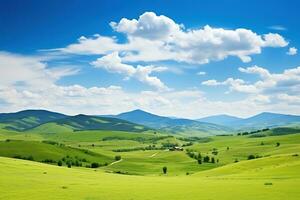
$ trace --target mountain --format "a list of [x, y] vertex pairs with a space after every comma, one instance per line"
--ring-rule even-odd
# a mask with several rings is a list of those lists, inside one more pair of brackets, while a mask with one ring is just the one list
[[230, 125], [230, 124], [240, 120], [242, 120], [242, 118], [240, 118], [233, 116], [222, 114], [224, 115], [216, 115], [202, 118], [198, 119], [197, 120], [197, 121], [202, 122], [212, 123], [226, 126]]
[[56, 120], [40, 125], [29, 131], [47, 132], [49, 133], [56, 132], [56, 130], [64, 131], [69, 132], [67, 131], [72, 131], [95, 130], [104, 130], [119, 131], [138, 132], [142, 132], [150, 129], [147, 127], [120, 119], [104, 117], [99, 117], [80, 114], [80, 115], [66, 117], [66, 118]]
[[45, 110], [26, 110], [22, 111], [13, 113], [0, 113], [0, 124], [6, 129], [14, 130], [19, 131], [24, 131], [24, 130], [32, 128], [41, 124], [55, 120], [62, 119], [67, 117], [66, 115], [54, 112], [52, 112]]
[[294, 124], [299, 124], [300, 122], [300, 116], [283, 114], [273, 113], [268, 112], [264, 112], [257, 115], [244, 119], [233, 122], [233, 126], [240, 128], [249, 128], [256, 129], [260, 128], [273, 127], [286, 126]]
[[187, 119], [174, 118], [166, 117], [161, 116], [146, 112], [142, 110], [135, 110], [123, 113], [113, 116], [117, 118], [125, 120], [144, 125], [150, 127], [173, 133], [193, 133], [193, 135], [209, 135], [213, 134], [214, 135], [227, 133], [232, 130], [227, 127], [211, 123], [201, 122], [193, 120]]
[[145, 125], [154, 128], [159, 128], [167, 126], [172, 124], [173, 120], [173, 119], [156, 115], [146, 112], [142, 110], [134, 110], [132, 111], [123, 113], [113, 116], [114, 117], [120, 119], [126, 120], [132, 122]]

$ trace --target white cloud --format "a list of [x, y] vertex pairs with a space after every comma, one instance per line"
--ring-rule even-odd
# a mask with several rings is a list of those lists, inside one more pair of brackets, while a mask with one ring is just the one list
[[288, 42], [280, 35], [276, 33], [268, 33], [263, 36], [264, 40], [263, 42], [263, 46], [268, 47], [284, 47], [288, 45]]
[[251, 66], [253, 67], [241, 68], [238, 70], [244, 73], [255, 74], [259, 75], [260, 78], [261, 79], [253, 83], [247, 83], [246, 81], [239, 79], [235, 79], [229, 78], [224, 81], [220, 82], [216, 80], [209, 80], [202, 82], [203, 85], [210, 86], [217, 86], [224, 85], [229, 87], [229, 91], [233, 92], [234, 91], [243, 93], [248, 94], [248, 99], [251, 98], [255, 102], [260, 102], [267, 103], [266, 107], [269, 106], [274, 106], [273, 109], [277, 106], [277, 109], [283, 109], [288, 110], [292, 113], [297, 113], [291, 110], [292, 106], [300, 105], [300, 67], [285, 70], [281, 73], [270, 73], [267, 69], [257, 66]]
[[198, 29], [185, 29], [183, 25], [177, 23], [172, 19], [162, 15], [159, 16], [152, 12], [146, 12], [137, 19], [131, 19], [123, 18], [118, 22], [110, 22], [111, 27], [117, 32], [125, 34], [128, 41], [121, 43], [113, 37], [106, 37], [98, 35], [88, 38], [82, 36], [77, 43], [68, 46], [59, 50], [65, 53], [86, 54], [94, 54], [101, 55], [110, 53], [114, 51], [119, 51], [122, 56], [122, 60], [130, 62], [144, 61], [145, 62], [172, 60], [178, 62], [182, 62], [196, 64], [202, 64], [222, 60], [230, 56], [234, 56], [239, 58], [244, 62], [251, 62], [251, 55], [261, 54], [261, 49], [267, 47], [283, 47], [289, 44], [281, 35], [274, 33], [270, 33], [263, 35], [259, 35], [251, 30], [242, 28], [230, 30], [221, 28], [214, 28], [208, 25]]
[[202, 71], [201, 71], [196, 74], [201, 76], [203, 75], [206, 75], [206, 72]]
[[287, 55], [292, 55], [290, 56], [295, 55], [297, 54], [297, 48], [293, 47], [290, 47], [288, 53], [287, 51]]
[[267, 69], [262, 68], [255, 65], [254, 66], [246, 68], [241, 68], [243, 67], [238, 68], [239, 71], [246, 73], [253, 74], [257, 74], [261, 76], [263, 78], [267, 78], [271, 76], [271, 75]]
[[287, 28], [281, 25], [272, 25], [274, 26], [270, 26], [267, 28], [278, 31], [283, 31], [287, 30]]
[[118, 52], [114, 52], [112, 53], [107, 55], [97, 59], [97, 60], [91, 63], [94, 67], [99, 68], [105, 69], [109, 72], [122, 74], [126, 76], [126, 78], [131, 78], [131, 77], [135, 78], [140, 81], [161, 90], [165, 90], [169, 89], [167, 87], [161, 80], [154, 76], [150, 76], [151, 73], [156, 72], [161, 72], [166, 70], [168, 69], [164, 67], [144, 66], [138, 65], [136, 68], [131, 65], [126, 64], [122, 63], [122, 61], [118, 54]]
[[109, 23], [113, 29], [118, 32], [124, 33], [129, 36], [132, 37], [138, 37], [157, 40], [164, 40], [171, 39], [168, 37], [170, 37], [175, 33], [179, 32], [181, 28], [180, 25], [176, 24], [173, 20], [163, 15], [157, 16], [155, 13], [151, 12], [146, 12], [140, 16], [138, 20], [134, 19], [130, 20], [126, 18], [122, 18], [118, 23], [114, 22]]
[[19, 55], [6, 52], [0, 52], [0, 73], [1, 77], [0, 80], [0, 84], [2, 87], [18, 85], [17, 86], [27, 85], [31, 87], [42, 87], [50, 85], [62, 77], [72, 75], [78, 73], [78, 69], [70, 67], [55, 67], [49, 68], [46, 63], [43, 62], [41, 58], [37, 57]]

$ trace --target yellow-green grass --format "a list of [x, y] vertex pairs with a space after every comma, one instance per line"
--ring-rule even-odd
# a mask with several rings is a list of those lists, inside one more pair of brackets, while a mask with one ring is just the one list
[[[205, 143], [199, 143], [189, 147], [187, 147], [201, 153], [203, 156], [208, 155], [217, 159], [219, 159], [219, 164], [223, 165], [227, 164], [232, 163], [237, 159], [239, 161], [243, 160], [247, 160], [249, 155], [262, 156], [267, 156], [280, 154], [291, 153], [300, 153], [300, 134], [290, 134], [292, 135], [272, 136], [257, 138], [253, 138], [246, 136], [218, 136], [212, 137], [212, 141]], [[213, 155], [212, 152], [215, 147], [219, 153], [217, 155]], [[277, 148], [277, 143], [281, 144]], [[229, 148], [227, 151], [227, 147]]]
[[27, 158], [32, 157], [36, 161], [40, 161], [51, 160], [56, 162], [56, 163], [60, 160], [65, 157], [69, 157], [75, 159], [75, 157], [81, 160], [84, 159], [86, 160], [85, 163], [97, 162], [101, 164], [109, 163], [113, 162], [113, 157], [112, 157], [98, 153], [86, 152], [78, 149], [67, 147], [69, 146], [54, 145], [36, 141], [18, 141], [11, 140], [7, 141], [0, 141], [0, 156], [11, 157]]
[[[266, 176], [268, 169], [264, 171], [257, 171], [246, 173], [242, 170], [237, 172], [234, 177], [225, 176], [242, 164], [242, 162], [231, 165], [228, 169], [219, 168], [220, 171], [211, 170], [205, 171], [211, 177], [207, 178], [205, 174], [190, 176], [157, 176], [153, 177], [128, 175], [122, 175], [105, 173], [101, 170], [96, 170], [81, 168], [68, 168], [48, 165], [34, 162], [0, 157], [0, 186], [1, 190], [0, 199], [34, 199], [79, 199], [94, 200], [98, 199], [121, 200], [164, 200], [168, 199], [177, 200], [242, 200], [281, 200], [283, 199], [296, 200], [300, 199], [300, 191], [299, 193], [300, 181], [299, 176], [286, 177], [281, 175], [287, 173], [291, 170], [299, 172], [299, 159], [295, 157], [289, 157], [289, 162], [296, 162], [298, 164], [288, 165], [284, 168], [280, 168], [278, 174], [275, 170], [269, 171], [273, 176]], [[245, 161], [245, 165], [253, 166], [257, 162], [261, 162], [258, 160]], [[278, 160], [274, 163], [271, 157], [262, 159], [270, 160], [271, 164], [275, 166]], [[298, 161], [294, 161], [291, 159], [298, 159]]]

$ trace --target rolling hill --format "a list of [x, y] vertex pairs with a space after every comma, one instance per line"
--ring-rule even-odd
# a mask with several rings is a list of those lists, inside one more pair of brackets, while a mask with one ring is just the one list
[[0, 113], [0, 124], [6, 129], [10, 130], [23, 131], [32, 128], [41, 124], [55, 120], [62, 119], [68, 117], [65, 115], [60, 113], [52, 112], [45, 110], [25, 110], [20, 112], [12, 113]]
[[37, 131], [44, 132], [48, 132], [48, 133], [60, 131], [61, 132], [79, 131], [90, 130], [104, 130], [119, 131], [138, 132], [142, 132], [148, 130], [149, 130], [149, 128], [144, 126], [123, 120], [114, 118], [100, 117], [91, 116], [85, 115], [79, 114], [81, 115], [72, 116], [42, 124], [28, 131], [39, 132]]

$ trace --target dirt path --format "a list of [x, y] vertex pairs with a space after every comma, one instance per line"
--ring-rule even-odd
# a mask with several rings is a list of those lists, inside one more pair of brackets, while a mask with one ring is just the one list
[[148, 157], [154, 157], [160, 152], [157, 152], [155, 153]]
[[110, 166], [120, 162], [124, 160], [122, 159], [119, 160], [111, 163], [107, 166]]

